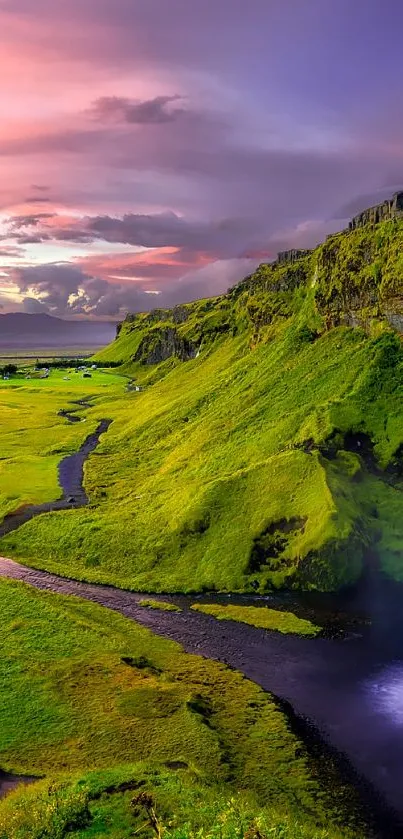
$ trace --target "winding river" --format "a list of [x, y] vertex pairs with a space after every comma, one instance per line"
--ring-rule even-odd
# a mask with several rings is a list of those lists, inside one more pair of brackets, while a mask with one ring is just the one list
[[[182, 612], [167, 612], [145, 608], [138, 604], [142, 595], [104, 586], [72, 581], [43, 571], [27, 568], [7, 558], [0, 558], [0, 575], [21, 580], [37, 588], [82, 597], [114, 610], [146, 626], [156, 633], [179, 642], [186, 651], [221, 661], [236, 669], [281, 700], [289, 710], [290, 722], [309, 748], [312, 734], [339, 756], [343, 770], [362, 791], [363, 797], [379, 819], [377, 835], [389, 838], [403, 836], [403, 597], [401, 587], [370, 573], [357, 591], [341, 598], [310, 595], [236, 596], [177, 596], [163, 597], [182, 606]], [[218, 621], [207, 615], [190, 610], [190, 604], [197, 602], [241, 602], [289, 609], [326, 627], [322, 637], [306, 638], [267, 631], [231, 621]], [[110, 420], [101, 420], [95, 433], [88, 436], [78, 452], [63, 459], [58, 470], [64, 497], [53, 504], [30, 506], [6, 518], [0, 526], [0, 535], [15, 529], [35, 515], [88, 503], [82, 481], [83, 464], [109, 426]]]

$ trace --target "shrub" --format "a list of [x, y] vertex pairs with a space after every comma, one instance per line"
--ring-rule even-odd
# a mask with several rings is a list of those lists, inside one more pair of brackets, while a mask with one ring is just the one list
[[2, 369], [2, 374], [5, 375], [14, 375], [17, 373], [18, 369], [16, 365], [11, 363], [5, 365]]
[[88, 825], [91, 819], [88, 803], [88, 792], [83, 788], [61, 784], [42, 782], [26, 789], [22, 793], [20, 789], [8, 796], [0, 805], [0, 839], [62, 839], [67, 832], [84, 828]]

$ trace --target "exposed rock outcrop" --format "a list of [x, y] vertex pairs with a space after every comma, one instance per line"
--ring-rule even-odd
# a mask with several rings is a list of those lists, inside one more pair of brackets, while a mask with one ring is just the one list
[[353, 217], [349, 224], [349, 230], [353, 230], [357, 228], [362, 227], [367, 224], [373, 225], [385, 220], [397, 217], [403, 217], [403, 192], [396, 192], [391, 198], [377, 205], [365, 210]]
[[178, 334], [177, 330], [174, 327], [168, 326], [153, 330], [144, 336], [137, 351], [133, 357], [133, 361], [139, 361], [144, 364], [156, 364], [175, 356], [181, 360], [185, 361], [195, 357], [197, 352], [197, 347], [188, 340]]
[[291, 250], [281, 251], [278, 253], [276, 263], [280, 265], [291, 263], [293, 263], [304, 257], [309, 255], [312, 251], [308, 249], [289, 249]]

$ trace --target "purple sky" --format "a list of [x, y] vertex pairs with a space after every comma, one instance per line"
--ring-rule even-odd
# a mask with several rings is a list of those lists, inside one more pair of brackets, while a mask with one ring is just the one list
[[64, 317], [78, 316], [121, 317], [125, 311], [150, 308], [221, 292], [281, 248], [313, 245], [344, 225], [351, 214], [403, 187], [403, 53], [402, 49], [403, 5], [397, 0], [175, 0], [0, 0], [0, 46], [2, 58], [0, 105], [0, 303], [4, 310], [45, 311]]

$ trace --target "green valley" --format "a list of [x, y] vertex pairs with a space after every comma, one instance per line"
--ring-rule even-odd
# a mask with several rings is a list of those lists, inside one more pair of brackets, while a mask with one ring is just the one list
[[403, 839], [403, 205], [402, 152], [403, 2], [354, 0], [0, 0], [0, 173], [0, 839]]
[[[83, 579], [144, 591], [255, 590], [296, 587], [332, 590], [356, 582], [362, 572], [369, 543], [375, 545], [381, 567], [396, 579], [403, 577], [399, 556], [403, 430], [403, 356], [400, 339], [399, 255], [403, 234], [403, 221], [394, 219], [336, 234], [312, 252], [291, 252], [276, 263], [264, 265], [225, 296], [126, 318], [115, 341], [95, 357], [98, 364], [120, 364], [119, 369], [98, 374], [111, 384], [97, 390], [85, 415], [89, 425], [102, 416], [114, 420], [98, 449], [85, 465], [85, 486], [91, 502], [86, 509], [54, 513], [34, 519], [1, 541], [1, 551], [32, 565]], [[66, 406], [75, 389], [74, 375], [62, 390], [54, 372], [46, 383], [3, 383], [15, 406], [28, 404], [34, 412], [28, 423], [41, 422], [41, 433], [55, 422], [52, 413], [62, 395]], [[41, 458], [31, 474], [31, 496], [42, 497], [35, 471], [47, 469], [56, 483], [56, 459], [50, 450], [48, 459]], [[57, 430], [63, 452], [63, 435], [77, 442], [84, 426]], [[11, 474], [21, 450], [16, 437], [5, 466]], [[117, 373], [135, 381], [126, 393]]]
[[[403, 353], [401, 345], [400, 247], [403, 242], [403, 220], [391, 219], [338, 233], [313, 251], [284, 253], [221, 296], [146, 314], [127, 315], [114, 342], [84, 365], [50, 365], [46, 373], [22, 365], [0, 382], [3, 421], [0, 428], [1, 518], [33, 509], [30, 521], [16, 523], [0, 540], [0, 554], [60, 577], [26, 578], [41, 590], [2, 578], [0, 770], [38, 778], [0, 801], [0, 839], [129, 838], [136, 834], [174, 839], [344, 839], [367, 836], [353, 782], [340, 780], [340, 764], [317, 742], [308, 725], [263, 690], [265, 667], [257, 670], [230, 648], [235, 668], [226, 667], [228, 632], [256, 633], [245, 654], [254, 649], [254, 638], [274, 638], [274, 669], [290, 655], [291, 673], [307, 655], [309, 673], [318, 665], [311, 647], [291, 646], [321, 644], [320, 623], [254, 600], [251, 605], [204, 603], [189, 609], [145, 593], [241, 592], [260, 596], [283, 589], [335, 591], [358, 583], [370, 562], [392, 579], [403, 580], [401, 558], [403, 486]], [[123, 606], [105, 593], [105, 606], [58, 594], [61, 577], [116, 586]], [[83, 459], [84, 499], [67, 498], [63, 481], [75, 454], [92, 438], [98, 437]], [[195, 631], [202, 656], [186, 653], [163, 634], [180, 639]], [[125, 590], [143, 593], [130, 620]], [[64, 509], [45, 511], [39, 506], [63, 498]], [[308, 678], [307, 692], [320, 719]], [[214, 646], [203, 650], [209, 636]]]

